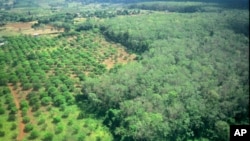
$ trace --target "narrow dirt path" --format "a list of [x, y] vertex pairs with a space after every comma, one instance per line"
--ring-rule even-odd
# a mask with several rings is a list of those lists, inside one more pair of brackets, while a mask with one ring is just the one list
[[15, 104], [18, 110], [17, 114], [19, 125], [18, 124], [19, 129], [19, 133], [17, 137], [17, 141], [20, 141], [24, 138], [25, 134], [24, 129], [25, 125], [22, 121], [22, 117], [20, 107], [20, 100], [19, 102], [20, 98], [18, 96], [17, 90], [16, 92], [14, 88], [11, 84], [8, 84], [8, 86], [14, 99]]

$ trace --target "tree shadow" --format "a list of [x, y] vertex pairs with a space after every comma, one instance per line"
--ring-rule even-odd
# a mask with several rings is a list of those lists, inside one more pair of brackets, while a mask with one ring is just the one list
[[236, 33], [239, 34], [243, 34], [247, 37], [249, 37], [249, 23], [239, 21], [235, 20], [233, 20], [229, 22], [228, 27], [228, 28], [232, 30]]
[[220, 5], [218, 6], [222, 8], [235, 9], [249, 9], [249, 0], [172, 0], [174, 1], [185, 2], [189, 1], [190, 2], [199, 2], [210, 3], [214, 3]]
[[[130, 3], [130, 8], [137, 8], [139, 7], [135, 7], [135, 5], [139, 6], [140, 4], [139, 9], [151, 10], [160, 11], [176, 12], [181, 13], [185, 13], [204, 12], [212, 12], [206, 8], [212, 6], [218, 9], [249, 9], [249, 1], [247, 0], [174, 0], [166, 1], [168, 0], [162, 1], [158, 1], [154, 2], [151, 0], [146, 0], [144, 1], [140, 1], [140, 3], [134, 3]], [[176, 2], [183, 3], [183, 5], [170, 5], [166, 3], [164, 5], [164, 2]], [[196, 4], [192, 5], [184, 5], [189, 3], [186, 2], [197, 2], [197, 6]], [[141, 3], [142, 2], [149, 2], [151, 3], [150, 6], [145, 3]]]

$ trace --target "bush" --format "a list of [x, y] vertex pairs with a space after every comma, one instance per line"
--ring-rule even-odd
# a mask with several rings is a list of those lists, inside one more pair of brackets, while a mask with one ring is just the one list
[[25, 123], [25, 124], [30, 122], [30, 118], [26, 116], [23, 118], [23, 123]]
[[5, 112], [4, 108], [2, 107], [0, 107], [0, 115], [4, 114]]
[[8, 121], [15, 121], [16, 119], [16, 118], [15, 114], [9, 114]]
[[64, 126], [60, 125], [56, 127], [55, 133], [58, 134], [62, 133], [63, 129], [63, 127]]
[[13, 102], [8, 100], [9, 102], [5, 104], [9, 104], [8, 105], [7, 109], [10, 110], [15, 110], [12, 108], [16, 108], [17, 111], [17, 109], [15, 103], [13, 103]]
[[10, 137], [14, 140], [17, 138], [18, 134], [16, 133], [15, 133]]
[[4, 131], [0, 131], [0, 137], [4, 137], [5, 136], [5, 132]]
[[39, 137], [39, 132], [37, 131], [32, 131], [30, 134], [29, 139], [35, 139]]
[[41, 100], [42, 105], [45, 106], [49, 105], [50, 104], [52, 100], [51, 97], [43, 97]]
[[26, 100], [22, 100], [20, 104], [20, 109], [23, 110], [21, 109], [26, 109], [27, 108], [28, 110], [29, 106], [29, 105], [27, 101]]
[[48, 132], [49, 133], [45, 133], [43, 139], [41, 140], [46, 141], [52, 141], [53, 139], [53, 134]]
[[85, 118], [85, 116], [84, 112], [80, 112], [78, 115], [77, 119], [81, 119]]
[[23, 90], [28, 90], [32, 88], [32, 84], [28, 83], [25, 83], [23, 86]]
[[97, 136], [96, 139], [96, 141], [101, 141], [102, 140], [100, 136]]
[[35, 83], [34, 85], [33, 83], [33, 90], [38, 91], [42, 86], [43, 85], [39, 83]]
[[53, 123], [59, 123], [61, 120], [62, 119], [58, 116], [57, 116], [53, 118]]
[[[11, 105], [9, 104], [13, 103], [13, 97], [10, 95], [6, 95], [6, 97], [5, 104]], [[9, 109], [9, 106], [8, 107]]]
[[77, 141], [85, 141], [86, 135], [87, 134], [81, 133], [78, 137]]
[[40, 125], [45, 123], [45, 119], [43, 118], [38, 121], [38, 125]]
[[73, 130], [73, 134], [77, 134], [79, 131], [79, 127], [74, 127]]
[[69, 116], [69, 112], [67, 111], [66, 111], [62, 114], [62, 118], [67, 118]]
[[14, 123], [12, 124], [10, 129], [13, 130], [15, 130], [17, 127], [16, 123]]
[[28, 111], [28, 108], [22, 108], [21, 113], [22, 111], [21, 115], [22, 113], [22, 116], [26, 116]]
[[67, 124], [69, 126], [73, 124], [73, 121], [71, 120], [69, 120]]
[[27, 124], [24, 129], [25, 132], [29, 132], [33, 130], [33, 125], [31, 124]]
[[36, 103], [32, 108], [32, 112], [34, 112], [38, 110], [41, 106], [41, 104], [40, 103]]

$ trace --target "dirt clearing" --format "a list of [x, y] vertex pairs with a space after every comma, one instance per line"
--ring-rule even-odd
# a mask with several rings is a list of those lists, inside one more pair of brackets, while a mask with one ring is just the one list
[[20, 99], [18, 95], [18, 93], [11, 84], [8, 84], [8, 86], [14, 99], [14, 104], [15, 102], [16, 107], [18, 110], [17, 114], [18, 120], [19, 126], [18, 124], [19, 129], [19, 133], [17, 137], [17, 141], [20, 141], [24, 138], [25, 134], [24, 129], [25, 125], [22, 121], [22, 117], [20, 107], [20, 101], [19, 101]]

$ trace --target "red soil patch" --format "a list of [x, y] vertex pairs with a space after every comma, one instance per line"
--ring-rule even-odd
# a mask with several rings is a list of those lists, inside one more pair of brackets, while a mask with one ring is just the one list
[[[23, 121], [22, 114], [20, 108], [20, 103], [22, 99], [25, 99], [28, 94], [28, 93], [32, 91], [32, 89], [24, 91], [23, 91], [20, 83], [17, 84], [17, 89], [15, 89], [13, 85], [10, 83], [9, 82], [8, 86], [14, 99], [14, 102], [18, 110], [17, 114], [19, 125], [18, 124], [19, 129], [19, 133], [16, 140], [19, 141], [23, 140], [24, 136], [25, 138], [26, 133], [24, 132], [25, 124], [21, 121]], [[27, 115], [31, 120], [31, 122], [34, 122], [34, 118], [32, 113], [31, 108], [29, 108], [27, 114]], [[20, 96], [20, 92], [22, 92], [22, 93]]]
[[27, 115], [30, 119], [30, 122], [32, 123], [36, 122], [35, 121], [32, 110], [33, 109], [29, 108], [27, 114]]
[[135, 59], [136, 55], [134, 54], [129, 54], [124, 50], [126, 49], [120, 48], [117, 49], [117, 54], [113, 55], [107, 59], [105, 59], [102, 63], [107, 66], [107, 69], [111, 69], [115, 64], [127, 64], [129, 62], [133, 61]]
[[14, 90], [14, 87], [10, 84], [8, 84], [8, 86], [14, 99], [15, 104], [18, 110], [17, 117], [18, 115], [19, 127], [18, 125], [19, 129], [19, 133], [17, 137], [17, 141], [20, 141], [24, 138], [25, 134], [24, 129], [25, 125], [22, 121], [22, 117], [20, 109], [20, 103], [18, 94], [16, 90]]

